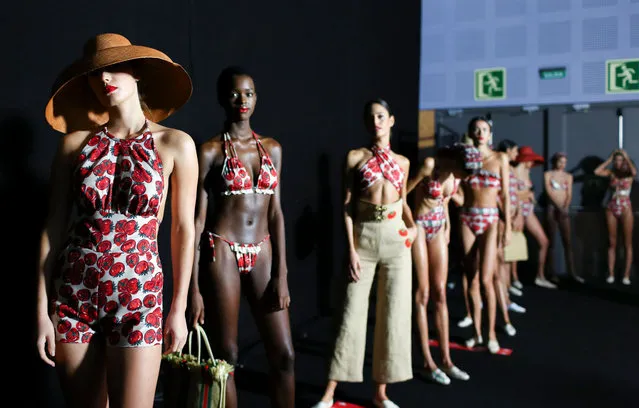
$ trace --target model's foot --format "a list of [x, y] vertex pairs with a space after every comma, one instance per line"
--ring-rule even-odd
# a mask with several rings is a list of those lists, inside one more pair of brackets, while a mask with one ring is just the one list
[[522, 314], [526, 312], [526, 308], [514, 302], [511, 302], [508, 306], [508, 310], [511, 311]]
[[478, 345], [483, 344], [483, 340], [482, 336], [478, 336], [480, 337], [474, 337], [467, 340], [465, 342], [466, 347], [467, 347], [471, 349]]
[[512, 286], [516, 288], [522, 290], [523, 288], [523, 284], [518, 280], [516, 280], [512, 282]]
[[498, 341], [496, 339], [494, 340], [489, 340], [488, 345], [488, 349], [491, 354], [496, 354], [499, 352], [500, 348]]
[[609, 276], [606, 278], [606, 282], [609, 284], [613, 284], [615, 280], [614, 276]]
[[442, 369], [450, 378], [463, 381], [468, 381], [470, 378], [469, 374], [464, 371], [453, 365], [454, 366], [452, 366], [448, 368], [445, 367]]
[[450, 378], [446, 374], [445, 372], [438, 368], [432, 370], [427, 367], [424, 367], [422, 374], [423, 377], [428, 380], [441, 385], [449, 385], [451, 382]]
[[631, 285], [631, 282], [629, 278], [628, 277], [624, 277], [622, 281], [622, 284], [627, 286]]
[[585, 283], [585, 279], [579, 276], [575, 275], [574, 274], [573, 278], [575, 281], [581, 284]]
[[509, 289], [508, 288], [510, 294], [516, 296], [520, 297], [523, 296], [523, 291], [513, 286], [510, 286]]
[[328, 401], [321, 401], [312, 406], [312, 408], [330, 408], [334, 405], [334, 401], [332, 399]]
[[373, 399], [373, 405], [377, 408], [399, 408], [399, 406], [387, 398], [383, 400], [379, 400], [377, 397]]
[[510, 323], [507, 323], [504, 327], [505, 332], [510, 336], [512, 337], [516, 335], [517, 331], [514, 326]]
[[553, 283], [545, 279], [537, 277], [534, 282], [537, 286], [549, 289], [557, 289], [557, 286]]
[[457, 324], [458, 327], [463, 328], [469, 327], [472, 323], [473, 322], [470, 316], [465, 316], [464, 319], [460, 320]]

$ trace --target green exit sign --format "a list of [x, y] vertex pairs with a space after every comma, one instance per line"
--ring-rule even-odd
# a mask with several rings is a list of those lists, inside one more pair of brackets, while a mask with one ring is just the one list
[[551, 79], [561, 79], [566, 77], [566, 68], [564, 67], [556, 67], [554, 68], [543, 68], [539, 69], [539, 73], [540, 79], [544, 80]]

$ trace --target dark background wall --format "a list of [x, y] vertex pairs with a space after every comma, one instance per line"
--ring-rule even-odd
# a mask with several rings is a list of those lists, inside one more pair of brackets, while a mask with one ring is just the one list
[[[0, 100], [0, 192], [3, 214], [19, 226], [3, 238], [3, 259], [21, 260], [22, 268], [3, 270], [20, 290], [9, 293], [19, 297], [20, 313], [29, 333], [21, 332], [15, 355], [22, 355], [19, 365], [25, 374], [25, 383], [37, 386], [24, 396], [24, 406], [59, 406], [59, 389], [53, 371], [38, 360], [32, 338], [35, 273], [40, 228], [44, 219], [49, 168], [59, 136], [45, 123], [43, 112], [54, 78], [63, 67], [78, 57], [87, 38], [102, 32], [122, 33], [134, 43], [159, 48], [187, 69], [194, 82], [194, 94], [186, 106], [163, 124], [187, 131], [199, 144], [219, 131], [224, 116], [215, 99], [215, 79], [222, 68], [233, 63], [245, 66], [254, 74], [259, 100], [253, 122], [254, 129], [281, 142], [284, 153], [282, 181], [283, 208], [286, 222], [290, 288], [292, 296], [291, 318], [295, 332], [316, 315], [330, 313], [331, 278], [341, 271], [344, 248], [341, 215], [341, 173], [343, 157], [349, 149], [369, 143], [360, 118], [364, 101], [377, 95], [389, 100], [397, 118], [395, 145], [397, 149], [416, 144], [419, 49], [419, 1], [388, 2], [375, 0], [348, 0], [313, 2], [245, 2], [143, 1], [97, 3], [73, 1], [58, 2], [38, 1], [5, 3], [0, 28], [4, 39], [3, 96]], [[241, 349], [259, 338], [248, 313], [242, 313], [240, 325]], [[169, 280], [168, 212], [164, 228], [160, 232], [160, 248]]]

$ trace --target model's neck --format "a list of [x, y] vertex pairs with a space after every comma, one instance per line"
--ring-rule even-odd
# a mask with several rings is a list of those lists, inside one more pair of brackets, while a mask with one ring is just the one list
[[132, 97], [118, 105], [112, 107], [108, 110], [109, 116], [109, 121], [106, 125], [110, 133], [117, 137], [125, 139], [138, 134], [143, 131], [146, 121], [139, 99]]

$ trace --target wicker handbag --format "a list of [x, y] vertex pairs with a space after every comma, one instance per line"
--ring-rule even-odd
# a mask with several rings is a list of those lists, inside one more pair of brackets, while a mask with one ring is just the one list
[[[228, 377], [234, 371], [234, 367], [223, 360], [214, 358], [207, 335], [201, 326], [197, 325], [189, 333], [187, 343], [188, 353], [176, 352], [162, 356], [163, 363], [164, 403], [165, 408], [225, 408], [226, 385]], [[192, 339], [194, 332], [197, 339], [197, 355], [192, 354]], [[208, 360], [201, 357], [201, 346], [203, 342], [208, 353]]]

